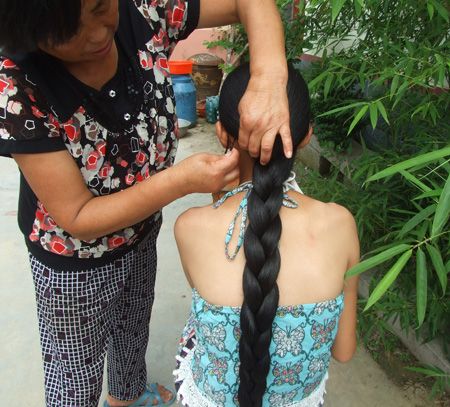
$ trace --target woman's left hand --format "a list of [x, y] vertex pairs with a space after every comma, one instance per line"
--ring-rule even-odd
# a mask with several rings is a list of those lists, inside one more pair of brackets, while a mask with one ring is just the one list
[[251, 156], [256, 157], [260, 157], [261, 164], [266, 164], [270, 159], [275, 139], [277, 135], [281, 136], [286, 157], [291, 158], [293, 149], [290, 131], [288, 102], [286, 88], [286, 80], [282, 78], [276, 78], [272, 75], [252, 75], [248, 86], [246, 92], [241, 100], [239, 107], [240, 117], [240, 123], [239, 144], [241, 148], [248, 150]]
[[288, 100], [287, 102], [286, 86], [288, 74], [286, 60], [283, 26], [275, 0], [201, 0], [199, 24], [197, 28], [203, 28], [221, 26], [238, 22], [242, 23], [248, 35], [251, 71], [251, 78], [246, 92], [241, 100], [239, 108], [241, 121], [240, 125], [239, 144], [243, 149], [247, 149], [253, 157], [260, 157], [261, 164], [266, 164], [270, 159], [275, 139], [278, 134], [282, 137], [285, 155], [291, 157], [293, 149], [290, 134]]

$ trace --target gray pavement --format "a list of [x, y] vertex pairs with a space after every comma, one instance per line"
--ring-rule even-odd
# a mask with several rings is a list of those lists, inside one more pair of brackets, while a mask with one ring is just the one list
[[[44, 407], [43, 381], [33, 286], [23, 239], [17, 225], [16, 216], [19, 177], [16, 165], [12, 160], [0, 158], [0, 226], [0, 398], [0, 406], [17, 407]], [[166, 384], [172, 383], [172, 373], [177, 342], [190, 307], [190, 291], [183, 274], [176, 249], [172, 229], [177, 216], [189, 207], [210, 203], [210, 195], [194, 194], [171, 204], [164, 211], [164, 221], [158, 243], [158, 274], [156, 286], [156, 297], [150, 329], [150, 345], [147, 354], [150, 380]], [[359, 348], [353, 360], [347, 364], [332, 363], [326, 401], [326, 407], [420, 407], [430, 405], [425, 401], [394, 385], [363, 348]], [[212, 126], [201, 123], [180, 141], [178, 160], [198, 151], [222, 152], [215, 139]]]

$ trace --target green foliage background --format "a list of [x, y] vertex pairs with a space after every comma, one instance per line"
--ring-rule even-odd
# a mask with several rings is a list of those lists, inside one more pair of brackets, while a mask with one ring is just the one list
[[[450, 270], [449, 217], [450, 209], [450, 125], [448, 84], [450, 79], [449, 2], [436, 0], [311, 0], [297, 20], [301, 23], [303, 51], [311, 50], [322, 57], [320, 62], [303, 70], [308, 78], [316, 115], [316, 132], [323, 145], [345, 151], [354, 139], [365, 146], [363, 156], [354, 162], [345, 182], [341, 182], [342, 173], [325, 180], [316, 175], [311, 193], [320, 199], [336, 201], [348, 207], [356, 216], [365, 261], [348, 273], [355, 274], [371, 271], [370, 295], [362, 319], [373, 321], [372, 328], [382, 332], [388, 330], [386, 320], [399, 320], [403, 329], [414, 329], [422, 341], [438, 339], [449, 354], [450, 310], [449, 274]], [[442, 390], [449, 374], [440, 374], [436, 376], [436, 387]]]

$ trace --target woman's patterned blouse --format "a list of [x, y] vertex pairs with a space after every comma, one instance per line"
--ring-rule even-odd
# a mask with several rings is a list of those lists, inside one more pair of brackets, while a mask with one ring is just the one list
[[[334, 299], [316, 303], [291, 306], [279, 306], [272, 328], [272, 339], [269, 350], [271, 356], [270, 369], [267, 379], [267, 387], [263, 400], [263, 406], [286, 406], [295, 405], [308, 397], [321, 385], [327, 373], [331, 355], [331, 347], [336, 336], [339, 319], [343, 309], [343, 293]], [[239, 342], [241, 333], [240, 324], [240, 307], [228, 307], [212, 305], [203, 299], [194, 288], [192, 303], [191, 314], [182, 336], [180, 350], [194, 337], [196, 346], [189, 352], [187, 357], [177, 358], [182, 362], [179, 371], [184, 371], [183, 380], [193, 380], [184, 387], [186, 393], [180, 393], [186, 399], [194, 399], [188, 392], [196, 393], [196, 399], [204, 400], [196, 405], [238, 406], [237, 393], [239, 382]], [[185, 363], [189, 363], [189, 374], [186, 373]]]
[[[67, 150], [77, 164], [89, 190], [96, 196], [108, 195], [125, 189], [172, 165], [177, 148], [177, 129], [174, 98], [168, 64], [168, 58], [177, 41], [187, 37], [197, 26], [199, 15], [199, 0], [119, 0], [120, 24], [115, 38], [119, 49], [119, 66], [116, 76], [99, 91], [89, 88], [70, 75], [58, 61], [41, 52], [11, 56], [0, 56], [0, 155], [10, 156], [15, 153], [37, 153]], [[160, 213], [155, 214], [145, 221], [92, 241], [78, 240], [59, 227], [31, 190], [25, 179], [21, 176], [21, 191], [19, 203], [19, 224], [31, 253], [47, 264], [68, 268], [80, 268], [104, 263], [122, 255], [145, 238], [157, 222]]]

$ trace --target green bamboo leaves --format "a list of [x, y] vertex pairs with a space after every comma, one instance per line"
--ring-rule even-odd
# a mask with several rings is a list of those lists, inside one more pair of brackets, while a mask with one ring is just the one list
[[332, 5], [332, 21], [334, 22], [339, 14], [346, 1], [347, 0], [333, 0], [331, 1]]
[[352, 132], [355, 127], [361, 120], [365, 115], [368, 109], [369, 109], [369, 105], [365, 104], [367, 105], [362, 106], [362, 107], [354, 117], [354, 118], [348, 130], [347, 136], [348, 135]]
[[423, 154], [402, 162], [398, 163], [383, 170], [375, 174], [368, 178], [366, 182], [369, 182], [382, 179], [393, 175], [397, 173], [401, 170], [405, 170], [414, 167], [427, 164], [438, 160], [442, 158], [450, 155], [450, 146], [448, 146], [443, 148], [429, 153]]
[[396, 262], [385, 275], [370, 295], [364, 310], [365, 311], [372, 307], [385, 293], [389, 288], [395, 281], [399, 274], [403, 269], [412, 255], [413, 251], [410, 249], [401, 255], [399, 259]]
[[432, 226], [432, 235], [435, 236], [439, 234], [448, 220], [450, 212], [450, 174], [447, 179], [442, 192], [440, 196]]
[[450, 64], [448, 34], [449, 9], [447, 0], [402, 0], [394, 2], [387, 0], [312, 0], [305, 3], [307, 11], [301, 21], [301, 25], [308, 28], [304, 38], [310, 41], [304, 49], [315, 49], [315, 54], [324, 57], [316, 65], [312, 64], [310, 87], [312, 99], [321, 115], [316, 116], [317, 134], [340, 152], [349, 146], [349, 155], [353, 157], [354, 140], [362, 140], [364, 155], [354, 162], [354, 170], [345, 173], [351, 177], [349, 185], [341, 185], [325, 197], [335, 196], [350, 207], [356, 219], [364, 253], [363, 261], [347, 272], [347, 277], [358, 275], [372, 269], [371, 284], [366, 309], [380, 317], [396, 316], [404, 329], [412, 325], [428, 338], [435, 338], [449, 331], [445, 320], [450, 294], [450, 217], [450, 156], [448, 112], [448, 94], [445, 90]]
[[380, 264], [392, 259], [397, 255], [402, 254], [399, 258], [382, 279], [371, 294], [368, 300], [364, 312], [379, 300], [395, 281], [399, 274], [405, 266], [412, 255], [413, 250], [410, 245], [404, 244], [399, 244], [380, 253], [358, 264], [350, 269], [346, 274], [347, 278], [360, 274], [375, 267]]
[[346, 278], [348, 278], [357, 275], [374, 268], [378, 265], [383, 263], [391, 259], [397, 255], [405, 252], [410, 249], [411, 246], [406, 244], [400, 244], [396, 246], [388, 249], [368, 259], [361, 262], [348, 270], [346, 274]]
[[375, 129], [377, 125], [379, 116], [380, 114], [386, 122], [389, 123], [388, 115], [382, 101], [379, 99], [369, 103], [357, 103], [345, 106], [341, 108], [335, 109], [322, 115], [331, 114], [354, 107], [359, 107], [359, 110], [355, 110], [355, 114], [351, 123], [348, 130], [347, 135], [349, 135], [363, 118], [365, 117], [368, 111], [372, 128]]
[[440, 251], [433, 245], [427, 245], [427, 250], [439, 280], [442, 288], [443, 295], [445, 294], [447, 287], [447, 271], [444, 265]]
[[[341, 11], [347, 0], [331, 0], [332, 12], [332, 21], [334, 24], [334, 22]], [[353, 0], [354, 5], [357, 15], [360, 15], [363, 8], [365, 4], [364, 0]]]
[[[369, 177], [366, 182], [370, 182], [378, 180], [400, 173], [406, 179], [416, 186], [422, 191], [428, 193], [432, 191], [427, 185], [412, 174], [408, 170], [420, 167], [440, 160], [450, 155], [450, 145], [449, 146], [424, 154], [423, 154], [402, 162], [398, 163], [379, 172]], [[440, 235], [448, 221], [450, 213], [450, 175], [449, 173], [436, 205], [433, 204], [423, 209], [406, 223], [400, 232], [399, 236], [402, 237], [421, 222], [434, 213], [434, 216], [431, 229], [431, 238], [434, 239]], [[441, 276], [441, 282], [443, 277]]]
[[432, 215], [435, 213], [437, 205], [431, 205], [426, 207], [419, 212], [405, 223], [403, 227], [399, 233], [399, 237], [402, 238], [409, 232]]
[[427, 272], [426, 257], [424, 252], [418, 247], [416, 255], [416, 302], [417, 312], [418, 326], [420, 327], [424, 321], [427, 305], [427, 289], [428, 291]]
[[[392, 285], [395, 281], [400, 273], [406, 266], [413, 254], [414, 247], [406, 244], [399, 244], [380, 253], [364, 261], [353, 267], [345, 274], [347, 278], [358, 275], [394, 258], [401, 253], [401, 255], [394, 264], [388, 271], [370, 295], [364, 310], [365, 311], [372, 307], [385, 293]], [[428, 276], [426, 254], [419, 245], [416, 250], [415, 256], [416, 260], [416, 282], [417, 312], [418, 326], [420, 327], [424, 321], [427, 305]], [[447, 273], [440, 253], [438, 249], [432, 245], [427, 244], [426, 248], [432, 263], [435, 269], [442, 287], [444, 295], [447, 287]]]
[[386, 122], [387, 123], [389, 123], [389, 121], [387, 113], [385, 108], [381, 100], [376, 100], [375, 102], [379, 112], [380, 112], [382, 116]]
[[[450, 232], [444, 228], [448, 223], [450, 212], [450, 173], [446, 159], [450, 154], [450, 145], [437, 150], [417, 156], [389, 167], [369, 177], [366, 181], [367, 183], [379, 180], [398, 174], [423, 193], [419, 196], [427, 205], [423, 207], [415, 203], [418, 212], [409, 219], [397, 233], [398, 239], [403, 239], [407, 236], [415, 236], [416, 242], [408, 244], [400, 243], [360, 263], [347, 272], [347, 278], [356, 275], [389, 261], [395, 261], [377, 285], [370, 295], [364, 310], [371, 308], [386, 292], [396, 280], [400, 273], [407, 265], [413, 255], [416, 267], [416, 309], [418, 328], [424, 323], [428, 301], [428, 284], [429, 272], [427, 264], [432, 265], [442, 289], [442, 295], [446, 294], [448, 278], [447, 272], [438, 243], [439, 239]], [[423, 169], [428, 175], [438, 168], [445, 168], [448, 174], [443, 189], [438, 188], [423, 175]], [[370, 107], [370, 112], [372, 124], [375, 122], [374, 109]], [[413, 197], [412, 201], [418, 199]]]
[[437, 12], [448, 24], [449, 20], [449, 15], [447, 9], [441, 4], [438, 1], [434, 0], [428, 0], [427, 2], [427, 6], [430, 18], [432, 20], [434, 13], [435, 8]]

